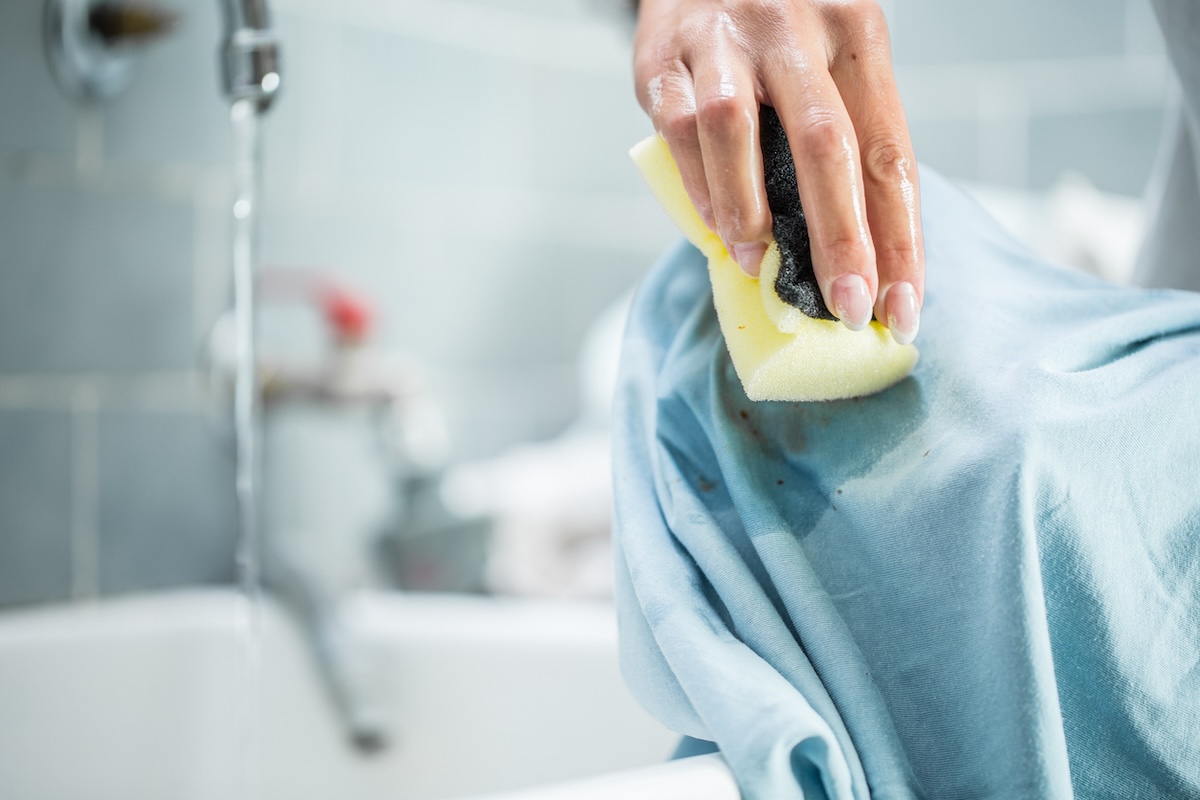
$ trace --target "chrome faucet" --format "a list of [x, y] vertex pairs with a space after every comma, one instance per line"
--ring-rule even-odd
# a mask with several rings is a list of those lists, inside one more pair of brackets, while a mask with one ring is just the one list
[[[44, 39], [49, 65], [59, 84], [72, 96], [103, 101], [122, 93], [130, 81], [140, 45], [159, 39], [174, 28], [180, 15], [150, 0], [45, 0]], [[270, 106], [281, 85], [278, 36], [271, 26], [268, 0], [219, 0], [224, 23], [219, 55], [222, 89], [231, 102], [247, 99], [255, 100], [260, 114]]]
[[[230, 117], [236, 128], [234, 162], [234, 307], [238, 345], [236, 355], [224, 362], [234, 379], [238, 446], [237, 479], [243, 541], [237, 554], [244, 584], [252, 595], [258, 592], [256, 489], [258, 408], [260, 399], [254, 350], [255, 280], [254, 226], [257, 213], [259, 128], [257, 118], [270, 108], [281, 86], [279, 37], [271, 25], [268, 0], [219, 0], [223, 22], [218, 58], [221, 87], [231, 107]], [[140, 45], [165, 36], [177, 23], [180, 15], [151, 0], [45, 0], [44, 35], [49, 66], [63, 89], [74, 97], [98, 103], [116, 96], [129, 85]], [[263, 578], [304, 629], [317, 664], [353, 745], [363, 753], [378, 751], [388, 745], [388, 732], [367, 664], [371, 661], [369, 644], [344, 624], [343, 598], [323, 587], [318, 576], [289, 562], [279, 548], [265, 548], [271, 561]]]
[[220, 0], [224, 21], [224, 28], [220, 49], [221, 70], [224, 90], [230, 100], [252, 99], [257, 101], [260, 113], [268, 109], [280, 87], [279, 43], [277, 35], [271, 26], [267, 0]]

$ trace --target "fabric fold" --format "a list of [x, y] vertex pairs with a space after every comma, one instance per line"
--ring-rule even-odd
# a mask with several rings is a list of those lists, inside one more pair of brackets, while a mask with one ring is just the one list
[[626, 679], [646, 707], [679, 733], [718, 742], [748, 798], [1073, 797], [1200, 797], [1200, 470], [1200, 295], [1123, 288], [1041, 262], [1008, 238], [974, 203], [934, 174], [922, 176], [928, 282], [921, 337], [922, 359], [911, 377], [876, 396], [828, 403], [753, 403], [742, 392], [717, 327], [703, 256], [686, 244], [670, 252], [645, 279], [630, 313], [614, 420], [618, 605]]

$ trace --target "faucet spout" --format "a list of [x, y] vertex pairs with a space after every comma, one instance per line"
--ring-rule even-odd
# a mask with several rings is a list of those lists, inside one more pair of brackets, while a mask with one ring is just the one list
[[267, 0], [220, 0], [224, 17], [224, 30], [220, 48], [221, 70], [225, 94], [231, 101], [255, 100], [261, 113], [269, 108], [281, 84], [278, 37], [271, 25]]

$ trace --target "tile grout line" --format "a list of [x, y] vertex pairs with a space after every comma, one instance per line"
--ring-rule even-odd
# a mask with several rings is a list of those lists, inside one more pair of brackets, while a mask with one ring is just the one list
[[191, 306], [190, 310], [191, 314], [190, 327], [194, 344], [200, 348], [206, 347], [205, 336], [201, 321], [203, 315], [202, 308], [206, 294], [205, 256], [201, 242], [202, 237], [201, 206], [197, 198], [199, 192], [194, 190], [191, 205]]
[[90, 397], [93, 405], [163, 413], [189, 413], [207, 408], [200, 390], [204, 387], [207, 376], [197, 369], [159, 372], [147, 371], [131, 374], [109, 373], [87, 373], [11, 375], [0, 375], [0, 409], [44, 409], [49, 408], [73, 411], [82, 398]]
[[90, 382], [84, 381], [75, 386], [71, 399], [72, 438], [71, 519], [71, 598], [76, 601], [95, 600], [99, 595], [99, 451], [97, 418], [100, 404], [97, 390]]

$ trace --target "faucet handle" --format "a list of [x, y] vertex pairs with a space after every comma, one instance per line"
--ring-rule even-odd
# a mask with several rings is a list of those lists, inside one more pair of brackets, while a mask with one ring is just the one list
[[45, 0], [43, 35], [48, 63], [57, 82], [71, 96], [91, 100], [104, 100], [119, 94], [130, 82], [137, 48], [129, 46], [143, 44], [168, 33], [176, 26], [180, 15], [147, 0], [127, 0], [121, 3], [109, 0]]

